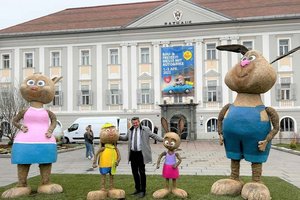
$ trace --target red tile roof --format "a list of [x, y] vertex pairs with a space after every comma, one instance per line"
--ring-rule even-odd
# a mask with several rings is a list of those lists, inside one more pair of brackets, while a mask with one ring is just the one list
[[[13, 33], [44, 32], [50, 32], [70, 30], [99, 29], [106, 29], [123, 27], [148, 14], [157, 8], [168, 2], [168, 0], [160, 0], [158, 1], [145, 2], [137, 3], [112, 5], [89, 7], [76, 8], [68, 9], [55, 13], [4, 29], [0, 30], [0, 34]], [[255, 17], [270, 16], [299, 15], [300, 13], [300, 0], [240, 0], [190, 0], [195, 4], [233, 18], [242, 18]]]

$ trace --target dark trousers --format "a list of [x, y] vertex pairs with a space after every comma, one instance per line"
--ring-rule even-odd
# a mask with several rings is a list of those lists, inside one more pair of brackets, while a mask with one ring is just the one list
[[135, 188], [137, 191], [146, 192], [146, 182], [145, 165], [143, 160], [143, 156], [141, 151], [131, 151], [130, 154], [131, 168], [134, 179], [135, 184]]

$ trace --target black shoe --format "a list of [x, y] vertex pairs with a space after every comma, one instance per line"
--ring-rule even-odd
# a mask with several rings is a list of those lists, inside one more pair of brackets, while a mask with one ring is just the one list
[[136, 195], [138, 198], [144, 198], [146, 194], [145, 192], [141, 192]]
[[140, 191], [136, 190], [134, 192], [129, 195], [136, 195], [140, 193]]

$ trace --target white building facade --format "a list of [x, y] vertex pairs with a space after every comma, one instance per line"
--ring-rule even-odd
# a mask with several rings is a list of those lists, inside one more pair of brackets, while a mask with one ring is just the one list
[[[218, 137], [217, 130], [217, 118], [220, 110], [226, 103], [232, 103], [236, 95], [224, 83], [224, 78], [228, 70], [242, 57], [238, 54], [218, 51], [215, 46], [230, 44], [242, 44], [251, 49], [260, 50], [269, 62], [277, 57], [300, 45], [300, 15], [293, 15], [234, 19], [184, 0], [167, 1], [167, 2], [123, 27], [116, 27], [94, 29], [16, 33], [0, 33], [0, 80], [1, 88], [18, 87], [25, 77], [35, 72], [40, 72], [50, 77], [59, 76], [63, 77], [62, 81], [56, 86], [56, 93], [54, 101], [46, 107], [55, 113], [66, 129], [77, 117], [96, 116], [118, 116], [129, 119], [134, 116], [139, 116], [143, 123], [153, 129], [156, 124], [161, 131], [160, 120], [162, 116], [167, 118], [171, 126], [176, 129], [178, 117], [184, 117], [186, 122], [185, 127], [186, 139], [213, 139]], [[300, 52], [296, 52], [272, 65], [278, 73], [276, 85], [268, 92], [262, 95], [265, 105], [274, 107], [279, 112], [281, 133], [276, 136], [290, 138], [300, 132]], [[171, 94], [165, 95], [162, 92], [162, 48], [192, 46], [194, 51], [193, 91], [192, 95]]]

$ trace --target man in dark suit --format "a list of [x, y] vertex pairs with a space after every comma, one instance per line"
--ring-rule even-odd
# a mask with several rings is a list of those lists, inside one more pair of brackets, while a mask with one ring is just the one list
[[128, 131], [126, 136], [120, 136], [119, 140], [125, 141], [129, 141], [128, 144], [128, 160], [131, 164], [131, 168], [134, 179], [135, 185], [135, 191], [131, 194], [141, 198], [145, 197], [146, 193], [146, 183], [145, 164], [152, 162], [152, 156], [151, 149], [149, 141], [150, 137], [158, 141], [162, 142], [164, 140], [156, 134], [152, 133], [148, 126], [142, 126], [138, 117], [134, 117], [131, 119], [132, 127]]

